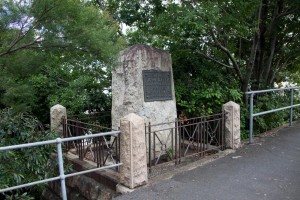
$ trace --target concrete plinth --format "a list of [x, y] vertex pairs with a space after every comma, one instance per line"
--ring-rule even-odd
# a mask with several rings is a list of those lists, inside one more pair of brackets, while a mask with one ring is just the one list
[[67, 117], [66, 108], [63, 106], [58, 104], [52, 107], [51, 106], [50, 113], [50, 120], [51, 126], [50, 124], [51, 131], [52, 131], [59, 133], [62, 137], [63, 133], [63, 128], [62, 119], [66, 119]]
[[120, 162], [124, 164], [120, 168], [120, 183], [125, 186], [131, 189], [142, 185], [147, 184], [148, 180], [147, 164], [146, 157], [146, 149], [145, 138], [144, 121], [142, 117], [132, 113], [121, 119], [120, 124], [120, 132], [121, 130], [120, 139]]
[[231, 101], [223, 105], [223, 111], [224, 111], [226, 115], [225, 124], [225, 138], [226, 148], [236, 149], [240, 147], [241, 146], [240, 133], [240, 106], [234, 102]]

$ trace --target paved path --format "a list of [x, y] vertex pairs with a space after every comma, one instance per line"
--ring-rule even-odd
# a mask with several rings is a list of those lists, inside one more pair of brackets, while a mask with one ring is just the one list
[[283, 128], [273, 137], [260, 138], [254, 145], [246, 145], [234, 153], [198, 168], [178, 174], [169, 179], [134, 191], [134, 192], [117, 197], [116, 199], [121, 200], [136, 199], [140, 200], [153, 199], [162, 200], [166, 199], [183, 200], [273, 200], [300, 200], [300, 124], [293, 127]]

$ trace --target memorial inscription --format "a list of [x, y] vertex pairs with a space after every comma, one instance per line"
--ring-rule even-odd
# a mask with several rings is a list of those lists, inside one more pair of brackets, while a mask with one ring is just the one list
[[145, 70], [143, 70], [143, 81], [144, 97], [144, 101], [147, 102], [157, 101], [172, 100], [172, 96], [171, 77], [171, 73], [168, 71]]

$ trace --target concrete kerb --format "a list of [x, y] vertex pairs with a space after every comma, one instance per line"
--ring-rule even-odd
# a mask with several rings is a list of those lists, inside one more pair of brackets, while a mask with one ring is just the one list
[[231, 149], [227, 149], [223, 151], [219, 151], [218, 153], [207, 156], [196, 161], [192, 162], [188, 164], [182, 165], [181, 164], [177, 165], [174, 169], [163, 174], [161, 174], [157, 176], [149, 178], [149, 185], [154, 184], [163, 180], [171, 179], [174, 175], [178, 174], [183, 172], [192, 170], [198, 167], [200, 167], [208, 164], [216, 160], [217, 159], [224, 157], [235, 152], [236, 150]]
[[236, 150], [231, 149], [227, 149], [223, 151], [219, 151], [218, 153], [210, 155], [193, 162], [184, 165], [180, 164], [178, 165], [173, 169], [165, 173], [163, 173], [153, 177], [149, 177], [147, 185], [140, 186], [136, 188], [132, 189], [129, 188], [121, 184], [117, 184], [117, 193], [120, 194], [124, 194], [128, 193], [133, 192], [142, 188], [145, 188], [158, 183], [164, 180], [167, 180], [178, 174], [192, 170], [198, 167], [201, 167], [215, 161], [215, 160], [219, 159], [236, 152]]

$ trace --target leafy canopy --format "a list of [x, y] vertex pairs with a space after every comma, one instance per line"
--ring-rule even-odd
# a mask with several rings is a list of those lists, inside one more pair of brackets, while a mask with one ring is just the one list
[[3, 0], [0, 4], [0, 71], [1, 90], [0, 101], [3, 107], [13, 107], [18, 111], [30, 111], [47, 121], [49, 107], [56, 103], [65, 104], [72, 112], [80, 112], [86, 109], [105, 109], [109, 106], [107, 102], [110, 84], [109, 68], [113, 66], [117, 55], [124, 43], [118, 32], [118, 25], [105, 10], [100, 10], [79, 0]]
[[299, 82], [298, 72], [299, 68], [300, 42], [299, 37], [300, 4], [298, 0], [251, 0], [247, 1], [237, 0], [224, 1], [214, 0], [195, 1], [175, 0], [162, 1], [154, 0], [134, 0], [130, 1], [118, 0], [109, 0], [107, 1], [93, 1], [97, 4], [108, 9], [114, 15], [116, 19], [130, 27], [126, 35], [130, 44], [145, 43], [168, 50], [172, 55], [176, 92], [177, 105], [189, 112], [194, 110], [198, 113], [209, 113], [219, 107], [221, 103], [231, 100], [247, 102], [247, 98], [242, 94], [248, 90], [266, 89], [273, 86], [274, 82], [288, 81]]

